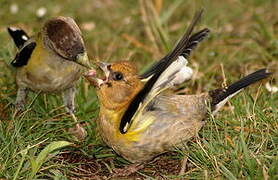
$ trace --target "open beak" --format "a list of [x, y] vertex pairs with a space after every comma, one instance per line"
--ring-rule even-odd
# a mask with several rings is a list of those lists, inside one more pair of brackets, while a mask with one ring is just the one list
[[86, 53], [81, 53], [77, 55], [76, 59], [76, 63], [78, 63], [80, 65], [89, 69], [93, 69], [92, 68], [90, 65], [87, 53], [85, 52]]
[[93, 70], [90, 70], [86, 73], [85, 73], [84, 77], [95, 86], [97, 87], [101, 87], [100, 86], [107, 83], [109, 75], [110, 75], [110, 64], [98, 61], [97, 63], [96, 61], [96, 64], [103, 72], [105, 76], [104, 78], [98, 78], [97, 75], [96, 71], [92, 69]]
[[107, 81], [110, 74], [110, 69], [111, 65], [108, 63], [98, 61], [97, 63], [96, 61], [96, 65], [103, 71], [105, 75], [105, 79], [103, 80]]

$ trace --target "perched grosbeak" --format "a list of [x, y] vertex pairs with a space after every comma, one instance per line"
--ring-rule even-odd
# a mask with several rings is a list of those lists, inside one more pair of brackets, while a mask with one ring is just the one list
[[[62, 92], [65, 106], [67, 110], [73, 117], [75, 121], [77, 121], [74, 115], [75, 105], [74, 98], [75, 100], [75, 85], [82, 75], [83, 66], [88, 67], [88, 58], [80, 30], [73, 19], [69, 17], [57, 17], [52, 19], [51, 19], [44, 24], [42, 30], [33, 37], [30, 38], [22, 29], [11, 27], [7, 28], [9, 33], [13, 39], [18, 49], [18, 51], [14, 59], [11, 64], [16, 68], [16, 82], [18, 86], [16, 102], [15, 101], [16, 112], [23, 110], [28, 92], [30, 90], [38, 92], [52, 93], [53, 92]], [[76, 129], [71, 130], [80, 138], [85, 135], [84, 129], [78, 124], [76, 124]]]
[[58, 17], [50, 20], [45, 23], [41, 31], [31, 38], [21, 29], [11, 27], [7, 28], [9, 33], [13, 39], [18, 49], [18, 51], [14, 59], [11, 64], [16, 68], [16, 82], [18, 86], [17, 97], [15, 103], [17, 110], [23, 110], [27, 94], [29, 90], [48, 93], [53, 92], [64, 92], [64, 103], [69, 112], [73, 112], [75, 107], [74, 103], [75, 91], [75, 84], [82, 74], [82, 66], [78, 65], [88, 66], [88, 58], [80, 30], [72, 18], [68, 17]]
[[210, 112], [214, 113], [222, 107], [228, 99], [236, 94], [247, 86], [269, 76], [265, 69], [254, 72], [225, 88], [221, 88], [200, 94], [192, 95], [179, 95], [164, 93], [165, 90], [180, 82], [180, 78], [189, 79], [192, 74], [191, 70], [184, 70], [186, 66], [188, 57], [193, 48], [208, 34], [209, 30], [204, 29], [192, 35], [193, 28], [202, 13], [198, 13], [195, 17], [188, 30], [174, 49], [166, 56], [145, 73], [140, 76], [134, 66], [130, 62], [124, 61], [108, 64], [99, 62], [99, 67], [105, 72], [105, 79], [100, 79], [96, 77], [94, 72], [88, 72], [85, 76], [96, 88], [97, 95], [100, 103], [100, 110], [97, 122], [100, 134], [105, 142], [119, 154], [131, 162], [143, 162], [172, 149], [174, 147], [178, 147], [197, 134], [204, 124], [204, 120]]

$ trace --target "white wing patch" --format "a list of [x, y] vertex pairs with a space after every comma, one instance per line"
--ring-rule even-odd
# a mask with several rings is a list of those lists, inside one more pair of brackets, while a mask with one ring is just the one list
[[191, 79], [193, 72], [193, 70], [185, 65], [189, 64], [188, 63], [187, 58], [186, 60], [183, 56], [179, 56], [177, 60], [172, 63], [160, 76], [154, 85], [148, 96], [151, 95], [159, 93], [162, 90], [170, 88], [176, 85], [178, 85], [186, 81], [187, 80]]
[[[153, 99], [155, 97], [163, 91], [174, 86], [182, 83], [187, 80], [191, 79], [193, 73], [192, 69], [186, 66], [188, 63], [187, 58], [186, 60], [183, 56], [179, 56], [168, 68], [164, 70], [164, 71], [157, 80], [150, 91], [147, 96], [144, 100], [142, 104], [140, 104], [136, 112], [131, 120], [132, 123], [136, 118], [137, 117], [141, 117], [143, 112], [146, 107]], [[148, 79], [151, 78], [150, 76]], [[127, 129], [126, 126], [125, 129]]]
[[14, 32], [14, 31], [21, 30], [20, 28], [14, 27], [9, 27], [10, 30]]
[[182, 68], [181, 69], [176, 75], [175, 79], [173, 81], [173, 85], [176, 86], [181, 84], [191, 79], [193, 74], [193, 70], [189, 67], [186, 66]]
[[22, 35], [21, 38], [26, 41], [28, 40], [28, 37], [26, 35]]

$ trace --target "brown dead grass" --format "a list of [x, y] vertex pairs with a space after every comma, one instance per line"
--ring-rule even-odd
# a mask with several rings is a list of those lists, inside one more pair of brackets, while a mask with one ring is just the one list
[[[126, 179], [145, 179], [146, 177], [142, 175], [150, 176], [157, 179], [165, 179], [164, 174], [165, 176], [174, 175], [179, 175], [181, 167], [181, 160], [172, 158], [177, 154], [173, 152], [166, 153], [156, 158], [152, 161], [144, 165], [144, 167], [137, 172], [131, 174], [127, 176], [123, 176], [119, 173], [115, 174], [112, 168], [113, 173], [108, 171], [110, 171], [107, 167], [108, 164], [118, 164], [113, 162], [115, 160], [112, 158], [105, 158], [99, 159], [82, 155], [81, 152], [76, 151], [74, 152], [66, 152], [62, 153], [56, 157], [56, 162], [60, 164], [69, 165], [74, 165], [69, 168], [68, 177], [71, 179], [113, 179], [117, 178]], [[118, 168], [123, 168], [126, 166], [115, 167]]]

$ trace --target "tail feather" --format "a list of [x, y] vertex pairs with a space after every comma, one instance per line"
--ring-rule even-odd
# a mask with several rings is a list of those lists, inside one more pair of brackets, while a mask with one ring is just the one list
[[8, 32], [12, 38], [14, 42], [18, 49], [20, 49], [29, 38], [29, 37], [25, 31], [19, 28], [11, 27], [9, 27], [7, 28]]
[[212, 99], [211, 106], [214, 112], [215, 111], [216, 111], [222, 106], [232, 97], [242, 90], [244, 88], [258, 81], [266, 78], [273, 73], [266, 72], [268, 71], [265, 69], [261, 69], [244, 77], [238, 81], [225, 88], [221, 88], [210, 91], [209, 94]]

